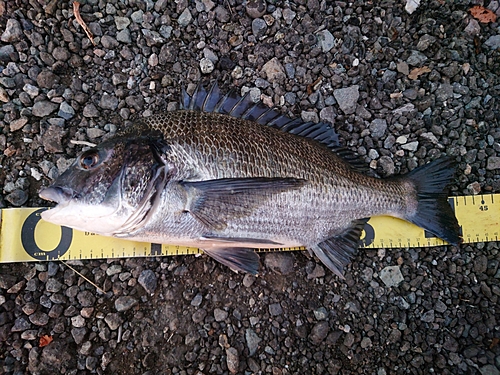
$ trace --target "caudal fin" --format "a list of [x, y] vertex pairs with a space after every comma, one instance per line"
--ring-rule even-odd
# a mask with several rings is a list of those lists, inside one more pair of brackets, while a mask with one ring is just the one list
[[404, 177], [412, 182], [416, 188], [417, 192], [417, 208], [415, 213], [404, 218], [405, 219], [427, 230], [436, 236], [445, 240], [450, 244], [457, 245], [462, 242], [459, 224], [451, 207], [448, 202], [448, 191], [446, 187], [450, 182], [456, 171], [456, 162], [451, 158], [447, 157], [443, 157], [414, 170]]

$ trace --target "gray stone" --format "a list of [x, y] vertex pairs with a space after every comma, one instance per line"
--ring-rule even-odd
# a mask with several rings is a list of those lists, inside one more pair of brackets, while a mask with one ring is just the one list
[[280, 304], [280, 303], [269, 304], [269, 312], [271, 316], [278, 316], [283, 314], [283, 310]]
[[434, 322], [435, 318], [435, 314], [434, 310], [430, 310], [426, 312], [421, 316], [421, 321], [425, 322], [430, 323]]
[[68, 103], [64, 101], [60, 105], [58, 113], [58, 116], [63, 118], [66, 120], [68, 120], [74, 117], [75, 113], [74, 109]]
[[279, 274], [284, 275], [290, 274], [294, 269], [294, 259], [292, 254], [281, 252], [270, 252], [265, 255], [265, 266], [270, 269]]
[[393, 161], [391, 157], [387, 156], [383, 156], [379, 158], [378, 163], [379, 167], [382, 169], [384, 176], [389, 176], [394, 174], [395, 170], [395, 166]]
[[157, 285], [157, 277], [154, 271], [148, 269], [143, 271], [142, 271], [138, 279], [139, 284], [150, 294], [152, 294], [155, 292]]
[[76, 344], [78, 345], [82, 343], [84, 339], [87, 332], [87, 329], [84, 327], [80, 327], [82, 328], [72, 328], [71, 330], [71, 334]]
[[186, 7], [179, 17], [178, 19], [178, 23], [181, 27], [185, 27], [186, 26], [192, 22], [193, 18], [188, 8]]
[[203, 300], [203, 298], [201, 294], [199, 292], [192, 300], [190, 304], [195, 307], [199, 307], [201, 304]]
[[245, 337], [250, 356], [254, 355], [258, 347], [261, 340], [257, 334], [250, 328], [247, 328], [245, 333]]
[[397, 72], [389, 69], [386, 69], [381, 78], [381, 80], [384, 84], [392, 81], [396, 79], [397, 75]]
[[356, 108], [357, 101], [359, 98], [359, 85], [354, 85], [349, 87], [340, 89], [336, 89], [333, 93], [336, 100], [341, 110], [346, 114], [351, 114], [355, 112]]
[[265, 21], [261, 18], [255, 18], [252, 22], [252, 31], [253, 35], [257, 38], [262, 38], [260, 37], [264, 36], [267, 31], [268, 27]]
[[60, 78], [49, 70], [43, 70], [37, 75], [36, 80], [37, 83], [40, 88], [45, 88], [49, 89], [53, 88], [55, 84], [59, 82]]
[[420, 52], [415, 50], [414, 49], [411, 53], [411, 54], [406, 61], [409, 65], [414, 66], [420, 66], [428, 60], [427, 56]]
[[283, 67], [279, 60], [275, 57], [270, 60], [263, 65], [262, 69], [262, 73], [263, 71], [266, 75], [267, 79], [270, 83], [279, 82], [283, 81], [285, 78], [285, 72]]
[[287, 24], [291, 24], [295, 18], [296, 17], [296, 13], [291, 9], [289, 8], [284, 8], [282, 14], [284, 19]]
[[478, 21], [475, 19], [471, 17], [468, 24], [465, 28], [464, 31], [468, 34], [472, 36], [474, 36], [479, 35], [481, 31], [481, 27]]
[[493, 50], [495, 50], [500, 49], [500, 35], [494, 35], [492, 36], [491, 36], [485, 41], [484, 45], [489, 48]]
[[193, 314], [192, 317], [193, 322], [196, 324], [203, 322], [206, 316], [207, 316], [207, 312], [204, 308], [196, 310]]
[[60, 291], [62, 287], [62, 284], [57, 280], [53, 278], [49, 278], [46, 283], [45, 287], [47, 292], [54, 293], [56, 293]]
[[228, 316], [228, 312], [224, 310], [217, 308], [215, 308], [214, 311], [214, 317], [217, 322], [220, 322], [225, 320]]
[[115, 110], [118, 106], [118, 100], [119, 99], [114, 96], [104, 93], [101, 98], [99, 105], [101, 108], [111, 110]]
[[117, 30], [123, 30], [129, 26], [131, 22], [129, 18], [127, 17], [120, 17], [116, 16], [118, 17], [114, 17], [114, 19]]
[[11, 18], [7, 20], [6, 26], [4, 31], [0, 37], [1, 41], [8, 43], [20, 41], [23, 34], [20, 23], [16, 20]]
[[37, 117], [45, 117], [49, 115], [55, 111], [58, 107], [58, 105], [49, 101], [39, 101], [34, 104], [32, 110], [32, 115], [36, 116]]
[[28, 330], [31, 326], [31, 325], [24, 317], [20, 317], [15, 320], [14, 325], [11, 329], [11, 332], [18, 332]]
[[231, 15], [226, 8], [220, 5], [218, 5], [215, 9], [214, 11], [216, 18], [219, 22], [225, 23], [229, 21], [231, 19]]
[[135, 306], [138, 302], [134, 297], [128, 296], [121, 296], [116, 299], [115, 304], [115, 309], [119, 312], [127, 311], [128, 310]]
[[319, 308], [314, 310], [313, 312], [316, 319], [320, 321], [325, 320], [326, 320], [328, 316], [328, 312], [325, 307], [321, 307]]
[[16, 52], [14, 46], [9, 44], [9, 45], [0, 46], [0, 61], [6, 61], [4, 62], [11, 61], [12, 61], [17, 53]]
[[379, 276], [382, 281], [387, 287], [391, 287], [398, 286], [404, 279], [399, 266], [388, 266], [381, 270]]
[[105, 35], [101, 37], [101, 43], [105, 49], [113, 49], [117, 47], [118, 47], [119, 44], [117, 40], [111, 36], [109, 35]]
[[39, 311], [30, 315], [29, 318], [30, 322], [38, 326], [43, 326], [47, 324], [49, 320], [49, 318], [47, 314], [43, 312]]
[[124, 29], [120, 31], [119, 31], [116, 36], [116, 40], [121, 43], [123, 43], [130, 44], [132, 41], [129, 29]]
[[424, 34], [422, 37], [421, 36], [417, 45], [417, 49], [420, 51], [423, 51], [430, 47], [431, 45], [435, 43], [436, 39], [435, 37], [428, 34]]
[[203, 74], [209, 74], [213, 71], [215, 67], [213, 62], [209, 59], [204, 57], [200, 61], [200, 69]]
[[419, 143], [418, 141], [414, 141], [405, 144], [401, 146], [401, 148], [408, 151], [415, 152], [418, 148]]
[[264, 0], [248, 0], [246, 6], [246, 11], [249, 16], [253, 18], [257, 18], [261, 17], [265, 14], [266, 10], [266, 4]]
[[376, 118], [371, 122], [369, 127], [371, 135], [376, 138], [380, 138], [383, 137], [387, 129], [387, 120], [383, 119]]
[[226, 362], [228, 370], [233, 374], [235, 374], [239, 372], [239, 354], [236, 348], [230, 347], [226, 349]]
[[319, 345], [328, 335], [329, 329], [329, 325], [327, 321], [320, 321], [314, 325], [309, 336], [309, 340], [315, 345]]
[[139, 24], [141, 24], [143, 21], [144, 12], [142, 10], [138, 10], [134, 12], [130, 15], [132, 22]]
[[500, 375], [500, 372], [498, 368], [493, 365], [489, 364], [480, 368], [479, 370], [481, 374], [482, 375]]
[[319, 118], [317, 113], [313, 111], [302, 111], [301, 113], [301, 117], [304, 122], [312, 122], [316, 123], [319, 122]]
[[77, 298], [82, 307], [93, 307], [96, 299], [95, 295], [91, 292], [87, 290], [85, 290], [78, 293]]
[[488, 170], [493, 170], [500, 169], [500, 157], [496, 156], [492, 156], [488, 157], [486, 168]]
[[116, 330], [123, 322], [123, 321], [119, 314], [117, 313], [108, 313], [104, 319], [108, 326], [111, 330]]
[[325, 30], [320, 31], [316, 34], [319, 43], [318, 43], [324, 53], [329, 52], [335, 45], [335, 39], [329, 30], [325, 29]]

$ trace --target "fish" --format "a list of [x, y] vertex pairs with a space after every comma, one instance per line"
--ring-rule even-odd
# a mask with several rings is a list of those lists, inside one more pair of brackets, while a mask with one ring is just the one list
[[131, 240], [200, 248], [209, 256], [234, 270], [257, 275], [261, 266], [255, 249], [304, 247], [314, 254], [334, 273], [342, 278], [346, 267], [356, 255], [367, 219], [373, 216], [388, 215], [411, 222], [453, 245], [458, 245], [462, 241], [459, 224], [447, 200], [447, 188], [456, 173], [456, 161], [445, 155], [402, 176], [378, 178], [362, 172], [364, 163], [340, 146], [338, 134], [328, 122], [313, 123], [291, 118], [259, 102], [254, 104], [248, 95], [241, 97], [233, 89], [224, 95], [216, 83], [206, 88], [200, 83], [191, 95], [182, 89], [180, 109], [143, 118], [96, 146], [82, 152], [70, 167], [39, 193], [41, 198], [58, 204], [42, 213], [42, 220], [80, 230]]

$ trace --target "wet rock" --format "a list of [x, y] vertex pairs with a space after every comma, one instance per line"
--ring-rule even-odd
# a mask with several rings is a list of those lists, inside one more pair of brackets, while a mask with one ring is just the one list
[[500, 49], [500, 35], [492, 35], [494, 36], [490, 36], [484, 43], [485, 46], [493, 50], [496, 50]]

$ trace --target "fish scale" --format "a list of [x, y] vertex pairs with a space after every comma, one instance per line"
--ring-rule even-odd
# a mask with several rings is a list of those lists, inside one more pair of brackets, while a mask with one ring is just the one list
[[39, 193], [42, 197], [60, 203], [54, 209], [41, 213], [45, 220], [79, 229], [133, 240], [198, 247], [217, 260], [233, 268], [254, 274], [258, 272], [259, 261], [254, 248], [298, 247], [304, 246], [313, 251], [327, 267], [340, 276], [359, 246], [361, 233], [367, 218], [376, 215], [390, 215], [413, 222], [453, 244], [460, 243], [458, 223], [447, 201], [446, 188], [454, 174], [454, 162], [449, 158], [442, 158], [416, 169], [406, 176], [378, 179], [361, 173], [339, 155], [349, 156], [345, 151], [336, 152], [336, 135], [328, 124], [312, 124], [290, 119], [260, 104], [254, 105], [246, 98], [240, 98], [233, 93], [222, 95], [215, 85], [207, 91], [199, 85], [191, 97], [183, 93], [183, 109], [146, 118], [78, 157], [73, 165], [48, 188]]

